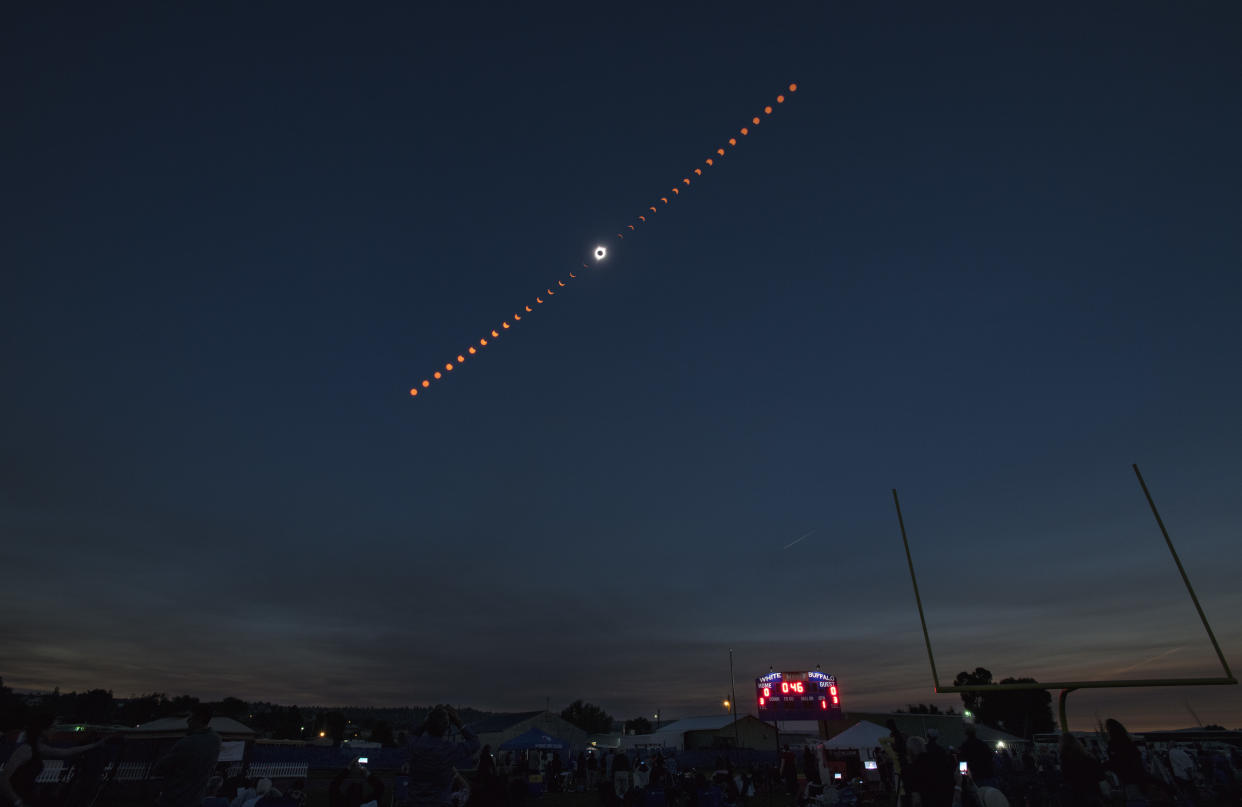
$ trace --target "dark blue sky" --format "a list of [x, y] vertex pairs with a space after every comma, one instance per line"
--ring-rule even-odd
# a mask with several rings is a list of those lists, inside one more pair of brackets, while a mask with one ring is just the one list
[[[620, 715], [709, 713], [727, 688], [727, 648], [735, 648], [739, 683], [768, 670], [822, 666], [840, 677], [848, 705], [888, 708], [933, 698], [889, 488], [901, 490], [941, 667], [1053, 678], [1216, 674], [1218, 668], [1128, 466], [1140, 462], [1229, 658], [1239, 649], [1240, 400], [1242, 12], [1226, 4], [945, 12], [831, 3], [755, 10], [645, 5], [367, 10], [315, 4], [5, 12], [1, 332], [4, 338], [0, 565], [23, 620], [5, 620], [0, 665], [7, 685], [227, 695], [304, 703], [457, 703], [518, 710], [585, 697]], [[799, 92], [606, 262], [417, 400], [405, 391], [572, 270], [794, 82]], [[1202, 689], [1075, 695], [1078, 722], [1100, 709], [1142, 726], [1187, 724], [1186, 699], [1206, 721], [1242, 725], [1242, 695]]]

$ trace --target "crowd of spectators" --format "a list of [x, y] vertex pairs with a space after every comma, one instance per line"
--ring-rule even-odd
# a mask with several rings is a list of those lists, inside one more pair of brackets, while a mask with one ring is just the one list
[[[744, 807], [758, 793], [783, 794], [799, 807], [851, 807], [862, 798], [903, 807], [1112, 807], [1242, 805], [1242, 750], [1220, 742], [1136, 742], [1119, 721], [1109, 719], [1095, 735], [1060, 734], [1058, 743], [988, 744], [977, 737], [973, 724], [965, 724], [965, 740], [956, 748], [946, 746], [933, 728], [923, 736], [904, 736], [890, 720], [890, 734], [872, 755], [878, 764], [874, 776], [864, 776], [860, 761], [821, 760], [812, 745], [795, 750], [786, 745], [772, 762], [734, 766], [725, 755], [700, 769], [679, 769], [676, 755], [661, 749], [590, 749], [571, 754], [545, 749], [493, 752], [490, 746], [483, 747], [450, 707], [436, 707], [409, 745], [407, 763], [391, 783], [356, 761], [339, 771], [327, 788], [329, 807], [496, 807], [520, 804], [550, 791], [595, 792], [602, 807]], [[189, 731], [151, 769], [159, 778], [156, 807], [307, 807], [305, 780], [286, 781], [284, 793], [269, 779], [223, 778], [219, 737], [209, 728], [210, 710], [199, 706], [187, 721]], [[0, 777], [0, 797], [16, 807], [39, 804], [34, 782], [44, 757], [68, 758], [98, 748], [103, 741], [70, 749], [48, 747], [41, 738], [48, 720], [32, 720]]]
[[905, 737], [890, 721], [890, 736], [884, 747], [875, 748], [882, 786], [897, 798], [900, 807], [1046, 807], [1143, 807], [1167, 804], [1181, 807], [1242, 804], [1242, 751], [1223, 744], [1181, 743], [1137, 743], [1119, 721], [1109, 719], [1101, 736], [1085, 742], [1073, 733], [1062, 733], [1056, 746], [993, 747], [979, 740], [970, 726], [960, 748], [943, 748], [934, 729], [925, 737]]

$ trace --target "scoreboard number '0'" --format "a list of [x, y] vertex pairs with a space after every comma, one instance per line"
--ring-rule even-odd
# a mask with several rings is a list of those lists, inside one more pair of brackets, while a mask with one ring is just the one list
[[756, 680], [756, 692], [759, 717], [766, 720], [815, 720], [836, 719], [841, 716], [840, 694], [835, 676], [816, 670], [812, 671], [772, 672]]

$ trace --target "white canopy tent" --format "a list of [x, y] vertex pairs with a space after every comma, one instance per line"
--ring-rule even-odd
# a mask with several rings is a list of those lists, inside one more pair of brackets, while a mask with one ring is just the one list
[[881, 739], [889, 736], [890, 732], [888, 728], [866, 721], [860, 721], [824, 743], [825, 747], [831, 749], [855, 749], [859, 751], [861, 759], [872, 759], [875, 747], [881, 746]]

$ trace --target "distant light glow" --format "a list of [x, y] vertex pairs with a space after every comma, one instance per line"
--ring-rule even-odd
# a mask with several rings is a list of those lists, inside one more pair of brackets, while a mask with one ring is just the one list
[[595, 248], [594, 253], [594, 257], [596, 261], [601, 261], [606, 258], [607, 254], [607, 248], [601, 245]]

